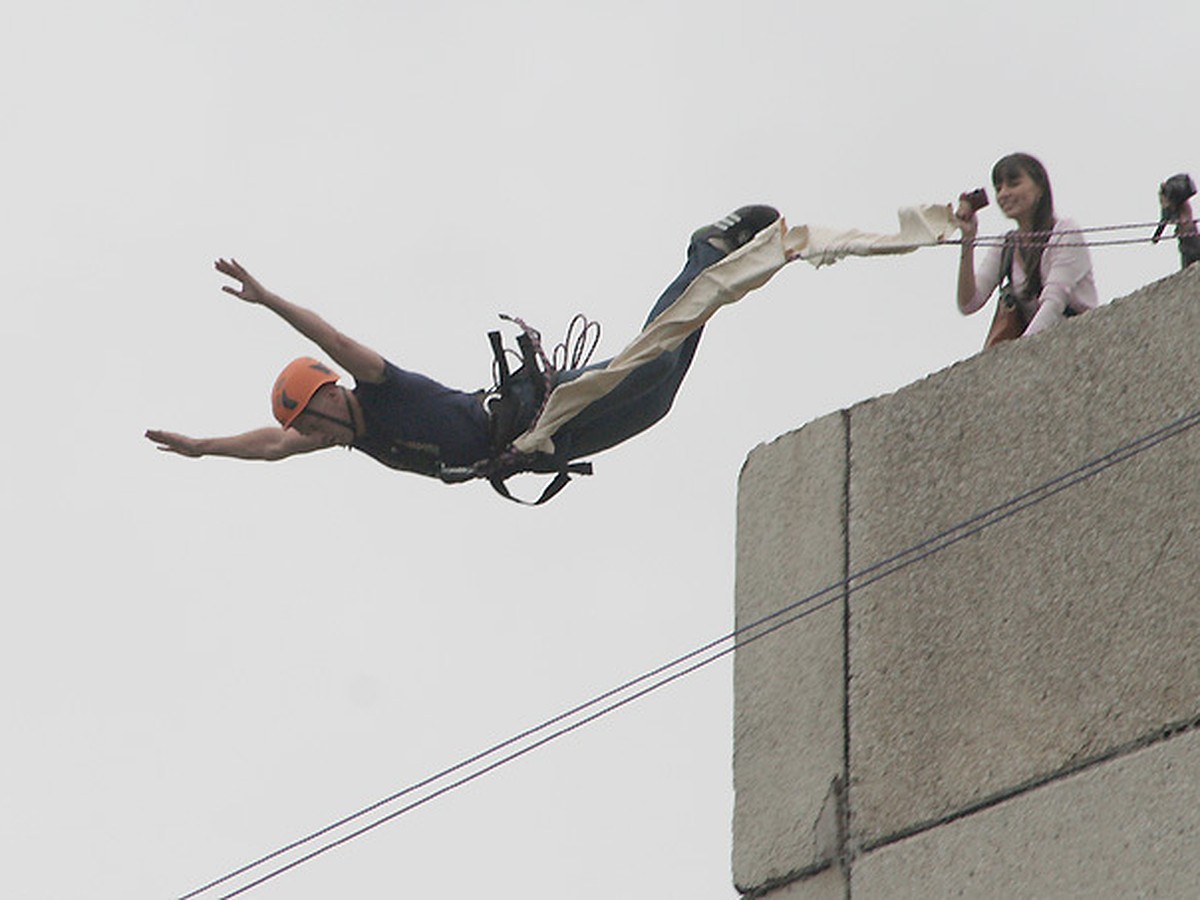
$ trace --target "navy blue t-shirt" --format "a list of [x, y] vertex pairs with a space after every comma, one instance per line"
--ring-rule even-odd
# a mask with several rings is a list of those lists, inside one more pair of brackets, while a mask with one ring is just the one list
[[423, 375], [405, 371], [385, 360], [384, 381], [378, 384], [358, 383], [353, 390], [365, 416], [366, 433], [354, 441], [353, 445], [388, 467], [436, 476], [438, 463], [450, 466], [468, 466], [491, 455], [488, 417], [482, 405], [482, 392], [469, 393], [449, 388]]

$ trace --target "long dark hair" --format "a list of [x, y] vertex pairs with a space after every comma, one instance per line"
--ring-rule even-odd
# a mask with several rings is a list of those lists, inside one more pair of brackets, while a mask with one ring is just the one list
[[994, 164], [991, 175], [993, 186], [997, 191], [1001, 183], [1024, 173], [1037, 185], [1041, 193], [1035, 208], [1032, 223], [1033, 237], [1023, 238], [1019, 232], [1013, 236], [1026, 276], [1025, 296], [1032, 298], [1039, 296], [1042, 288], [1040, 263], [1049, 235], [1055, 224], [1052, 191], [1048, 174], [1043, 164], [1035, 157], [1027, 153], [1017, 152], [1005, 156]]

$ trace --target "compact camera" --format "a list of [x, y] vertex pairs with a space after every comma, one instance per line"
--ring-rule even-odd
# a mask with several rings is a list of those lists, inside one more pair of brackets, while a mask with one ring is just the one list
[[1162, 202], [1162, 211], [1159, 223], [1152, 238], [1152, 243], [1157, 243], [1167, 223], [1177, 218], [1181, 205], [1197, 193], [1197, 187], [1188, 173], [1179, 173], [1169, 178], [1160, 185], [1160, 194]]
[[1189, 174], [1181, 173], [1171, 177], [1162, 183], [1160, 187], [1161, 192], [1169, 207], [1177, 210], [1179, 206], [1197, 193], [1197, 188]]
[[966, 202], [971, 208], [975, 212], [985, 207], [990, 203], [985, 188], [978, 188], [978, 189], [960, 194], [960, 200]]

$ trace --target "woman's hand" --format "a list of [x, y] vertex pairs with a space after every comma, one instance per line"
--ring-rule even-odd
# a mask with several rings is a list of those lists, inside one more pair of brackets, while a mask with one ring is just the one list
[[974, 207], [965, 198], [960, 198], [958, 206], [954, 213], [954, 217], [959, 226], [964, 243], [973, 242], [978, 232], [978, 221]]
[[954, 212], [954, 217], [961, 231], [961, 240], [960, 255], [956, 288], [956, 299], [959, 310], [966, 316], [979, 308], [974, 262], [974, 243], [978, 230], [978, 223], [975, 206], [969, 201], [967, 194], [960, 195], [958, 207]]
[[215, 268], [222, 273], [241, 282], [240, 289], [227, 285], [222, 286], [222, 290], [245, 301], [256, 304], [264, 304], [272, 294], [268, 291], [235, 260], [218, 259], [215, 263]]

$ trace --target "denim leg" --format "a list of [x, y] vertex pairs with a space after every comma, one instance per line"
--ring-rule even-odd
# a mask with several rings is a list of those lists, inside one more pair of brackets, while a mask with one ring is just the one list
[[[702, 331], [701, 327], [691, 334], [674, 350], [663, 354], [635, 369], [609, 393], [593, 402], [558, 431], [554, 438], [560, 457], [573, 459], [612, 447], [653, 425], [668, 412], [694, 356]], [[705, 241], [694, 241], [689, 245], [687, 260], [682, 271], [657, 300], [647, 318], [647, 326], [675, 301], [702, 270], [723, 258], [727, 254]], [[586, 371], [607, 366], [608, 359], [581, 369], [565, 371], [557, 379], [559, 383], [571, 380]]]
[[644, 324], [643, 328], [655, 319], [677, 299], [701, 271], [717, 262], [727, 254], [706, 241], [694, 241], [689, 244], [685, 266], [678, 276], [666, 289], [652, 308]]

